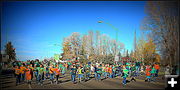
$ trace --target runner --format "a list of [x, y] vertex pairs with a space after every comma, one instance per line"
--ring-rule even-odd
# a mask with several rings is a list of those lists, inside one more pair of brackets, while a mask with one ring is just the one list
[[62, 66], [61, 72], [63, 76], [64, 76], [66, 72], [66, 68], [64, 64]]
[[31, 83], [32, 76], [31, 71], [29, 64], [25, 70], [26, 79], [28, 84], [32, 84]]
[[156, 82], [154, 81], [156, 81], [155, 73], [156, 75], [156, 70], [154, 66], [153, 65], [151, 71], [151, 75], [152, 81]]
[[43, 83], [45, 70], [42, 64], [40, 64], [40, 67], [38, 69], [38, 79], [39, 83], [37, 84], [40, 84], [42, 87]]
[[110, 65], [108, 69], [109, 73], [109, 78], [113, 78], [113, 74], [112, 71], [113, 73], [112, 66], [113, 65]]
[[88, 81], [90, 78], [90, 67], [87, 63], [86, 65], [85, 70], [85, 78], [86, 76], [85, 81]]
[[157, 62], [156, 64], [155, 62], [154, 66], [156, 70], [156, 72], [155, 76], [158, 77], [158, 75], [160, 67]]
[[136, 69], [134, 64], [131, 64], [131, 81], [134, 81], [132, 80], [136, 81], [136, 78], [135, 80], [136, 73], [135, 69]]
[[151, 80], [151, 72], [150, 74], [151, 70], [149, 65], [146, 65], [146, 70], [145, 71], [147, 80], [146, 78], [145, 82], [150, 82]]
[[38, 71], [36, 63], [34, 66], [34, 75], [36, 79], [35, 78], [37, 84], [38, 82]]
[[60, 70], [57, 64], [56, 67], [54, 69], [56, 77], [56, 84], [58, 84], [58, 80], [61, 70], [61, 68]]
[[24, 82], [25, 78], [25, 69], [26, 69], [23, 64], [22, 64], [20, 68], [21, 77], [21, 81]]
[[97, 80], [100, 81], [101, 80], [102, 68], [101, 63], [98, 68], [97, 66]]
[[15, 71], [16, 81], [16, 86], [20, 84], [21, 75], [20, 72], [20, 68], [17, 64], [15, 67]]
[[83, 70], [81, 66], [79, 66], [77, 70], [78, 78], [78, 80], [80, 83], [83, 77], [83, 73], [82, 70]]
[[54, 82], [54, 68], [52, 64], [49, 69], [50, 77], [51, 84], [55, 83]]
[[128, 75], [128, 69], [126, 69], [126, 66], [123, 66], [123, 73], [122, 78], [123, 76], [123, 83], [122, 81], [124, 87], [125, 84], [126, 86], [126, 79]]
[[74, 84], [76, 83], [76, 74], [77, 70], [75, 66], [76, 65], [73, 65], [70, 72], [71, 75], [71, 79]]
[[32, 82], [33, 76], [33, 72], [34, 68], [32, 64], [30, 64], [29, 68], [30, 68], [31, 80]]

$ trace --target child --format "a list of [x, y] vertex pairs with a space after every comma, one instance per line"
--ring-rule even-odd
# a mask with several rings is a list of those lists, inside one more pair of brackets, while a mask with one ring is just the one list
[[71, 76], [71, 79], [74, 84], [75, 84], [76, 78], [76, 74], [77, 70], [75, 66], [73, 65], [70, 72]]
[[20, 80], [21, 76], [20, 72], [20, 68], [17, 64], [15, 67], [15, 71], [16, 81], [16, 87], [19, 83], [20, 85]]
[[131, 81], [133, 80], [136, 81], [135, 76], [136, 76], [135, 72], [136, 74], [135, 69], [136, 69], [134, 64], [131, 64], [131, 78], [132, 76]]
[[20, 69], [21, 77], [21, 81], [24, 82], [25, 78], [25, 71], [26, 67], [25, 69], [24, 65], [21, 65]]
[[32, 76], [30, 67], [29, 64], [25, 71], [26, 79], [28, 84], [31, 84], [31, 80]]
[[53, 84], [54, 78], [54, 68], [52, 64], [49, 69], [50, 76], [51, 84]]
[[150, 74], [151, 70], [149, 64], [148, 66], [147, 64], [146, 69], [145, 71], [147, 80], [144, 81], [147, 82], [145, 81], [150, 82], [151, 78], [150, 80], [151, 76], [151, 72]]
[[77, 70], [78, 78], [78, 80], [80, 83], [83, 76], [82, 69], [80, 65]]
[[97, 69], [97, 80], [101, 80], [102, 69], [101, 64]]
[[66, 69], [65, 65], [63, 65], [61, 71], [62, 75], [65, 75]]
[[158, 73], [160, 68], [160, 66], [156, 63], [154, 66], [156, 70], [155, 76], [158, 77]]
[[54, 69], [56, 77], [56, 84], [58, 84], [58, 80], [60, 73], [61, 70], [57, 67], [59, 66], [57, 64], [55, 69], [54, 67]]
[[153, 81], [155, 82], [156, 79], [155, 78], [156, 70], [154, 66], [153, 65], [151, 72], [151, 76]]
[[113, 73], [112, 66], [113, 65], [109, 66], [108, 70], [109, 72], [109, 77], [112, 78], [113, 78], [113, 74], [112, 71]]
[[126, 69], [126, 66], [123, 66], [123, 77], [122, 75], [123, 79], [123, 83], [122, 81], [123, 85], [126, 85], [126, 78], [128, 75], [128, 69]]
[[40, 68], [38, 70], [39, 73], [38, 74], [39, 82], [42, 87], [43, 83], [45, 70], [42, 64], [40, 64]]
[[87, 63], [85, 70], [86, 81], [87, 80], [91, 79], [90, 78], [90, 67]]

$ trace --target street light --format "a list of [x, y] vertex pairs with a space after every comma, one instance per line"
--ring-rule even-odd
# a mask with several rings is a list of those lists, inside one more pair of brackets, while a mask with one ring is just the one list
[[[113, 28], [116, 32], [116, 43], [117, 41], [118, 43], [118, 28], [115, 28], [112, 24], [102, 21], [98, 21], [98, 23], [104, 23], [108, 25]], [[117, 54], [117, 48], [116, 50], [117, 46], [117, 42], [116, 44], [115, 53], [116, 58], [115, 56], [116, 59], [117, 57], [118, 52]]]

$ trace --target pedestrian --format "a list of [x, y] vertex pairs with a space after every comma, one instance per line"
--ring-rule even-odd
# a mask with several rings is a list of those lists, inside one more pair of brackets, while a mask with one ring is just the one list
[[105, 79], [106, 77], [106, 70], [105, 72], [106, 68], [104, 64], [102, 64], [102, 75]]
[[132, 80], [136, 81], [135, 76], [136, 76], [135, 72], [136, 73], [135, 69], [136, 69], [134, 64], [131, 64], [131, 81], [134, 81]]
[[158, 63], [157, 62], [154, 66], [156, 70], [155, 76], [158, 77], [158, 75], [160, 67]]
[[31, 82], [33, 78], [33, 74], [34, 68], [32, 64], [30, 64], [29, 68], [30, 68], [31, 80]]
[[108, 69], [109, 74], [109, 78], [113, 78], [113, 74], [112, 65], [110, 65]]
[[58, 84], [58, 79], [60, 75], [61, 70], [58, 66], [57, 64], [56, 67], [54, 69], [56, 77], [56, 84]]
[[20, 68], [17, 64], [15, 67], [15, 71], [16, 81], [16, 86], [20, 84], [21, 75], [20, 72]]
[[82, 70], [83, 70], [81, 66], [79, 66], [77, 70], [78, 78], [78, 80], [80, 83], [83, 77], [83, 73]]
[[37, 64], [34, 64], [34, 75], [36, 79], [35, 80], [37, 84], [38, 82], [38, 69]]
[[171, 69], [168, 63], [165, 68], [165, 75], [170, 75], [171, 73]]
[[43, 65], [41, 63], [40, 66], [38, 69], [38, 80], [40, 85], [42, 86], [43, 85], [44, 77], [45, 70]]
[[116, 77], [115, 76], [115, 72], [116, 70], [115, 65], [112, 65], [112, 78]]
[[126, 79], [128, 75], [128, 70], [124, 64], [123, 69], [123, 73], [122, 78], [123, 76], [123, 83], [122, 81], [124, 87], [125, 84], [126, 86]]
[[24, 82], [25, 78], [25, 69], [26, 69], [24, 65], [22, 64], [20, 68], [21, 76], [21, 81]]
[[98, 68], [97, 66], [97, 80], [100, 81], [101, 79], [102, 70], [101, 63]]
[[25, 71], [26, 79], [28, 84], [31, 84], [31, 77], [32, 79], [31, 69], [29, 65], [28, 65]]
[[149, 65], [146, 65], [146, 70], [145, 71], [146, 75], [146, 79], [145, 82], [150, 82], [151, 80], [151, 72], [150, 74], [151, 70], [151, 69]]
[[55, 83], [54, 82], [54, 66], [52, 64], [49, 69], [50, 77], [51, 84]]
[[86, 63], [85, 72], [86, 81], [90, 79], [90, 66], [87, 64]]
[[49, 77], [49, 65], [47, 65], [43, 68], [45, 68], [45, 77], [46, 75], [45, 79], [48, 79]]
[[153, 65], [151, 71], [151, 75], [152, 81], [156, 82], [154, 81], [156, 81], [155, 73], [156, 75], [156, 70], [154, 66]]
[[98, 65], [94, 65], [94, 76], [96, 81], [98, 77], [97, 78], [97, 73]]
[[72, 83], [73, 82], [75, 85], [76, 81], [76, 74], [77, 70], [75, 66], [74, 64], [70, 70], [72, 71], [70, 71]]
[[63, 63], [61, 71], [62, 75], [65, 75], [66, 71], [66, 68], [64, 64]]

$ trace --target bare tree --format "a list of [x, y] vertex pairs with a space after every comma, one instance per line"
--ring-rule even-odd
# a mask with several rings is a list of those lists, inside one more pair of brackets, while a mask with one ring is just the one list
[[146, 12], [148, 16], [145, 17], [142, 23], [141, 29], [143, 30], [150, 31], [150, 35], [151, 33], [153, 37], [153, 42], [159, 47], [157, 47], [161, 54], [164, 54], [169, 59], [167, 63], [169, 63], [172, 65], [176, 64], [179, 59], [178, 60], [179, 48], [179, 40], [178, 36], [179, 32], [179, 21], [178, 6], [178, 2], [176, 1], [148, 1], [146, 7]]

